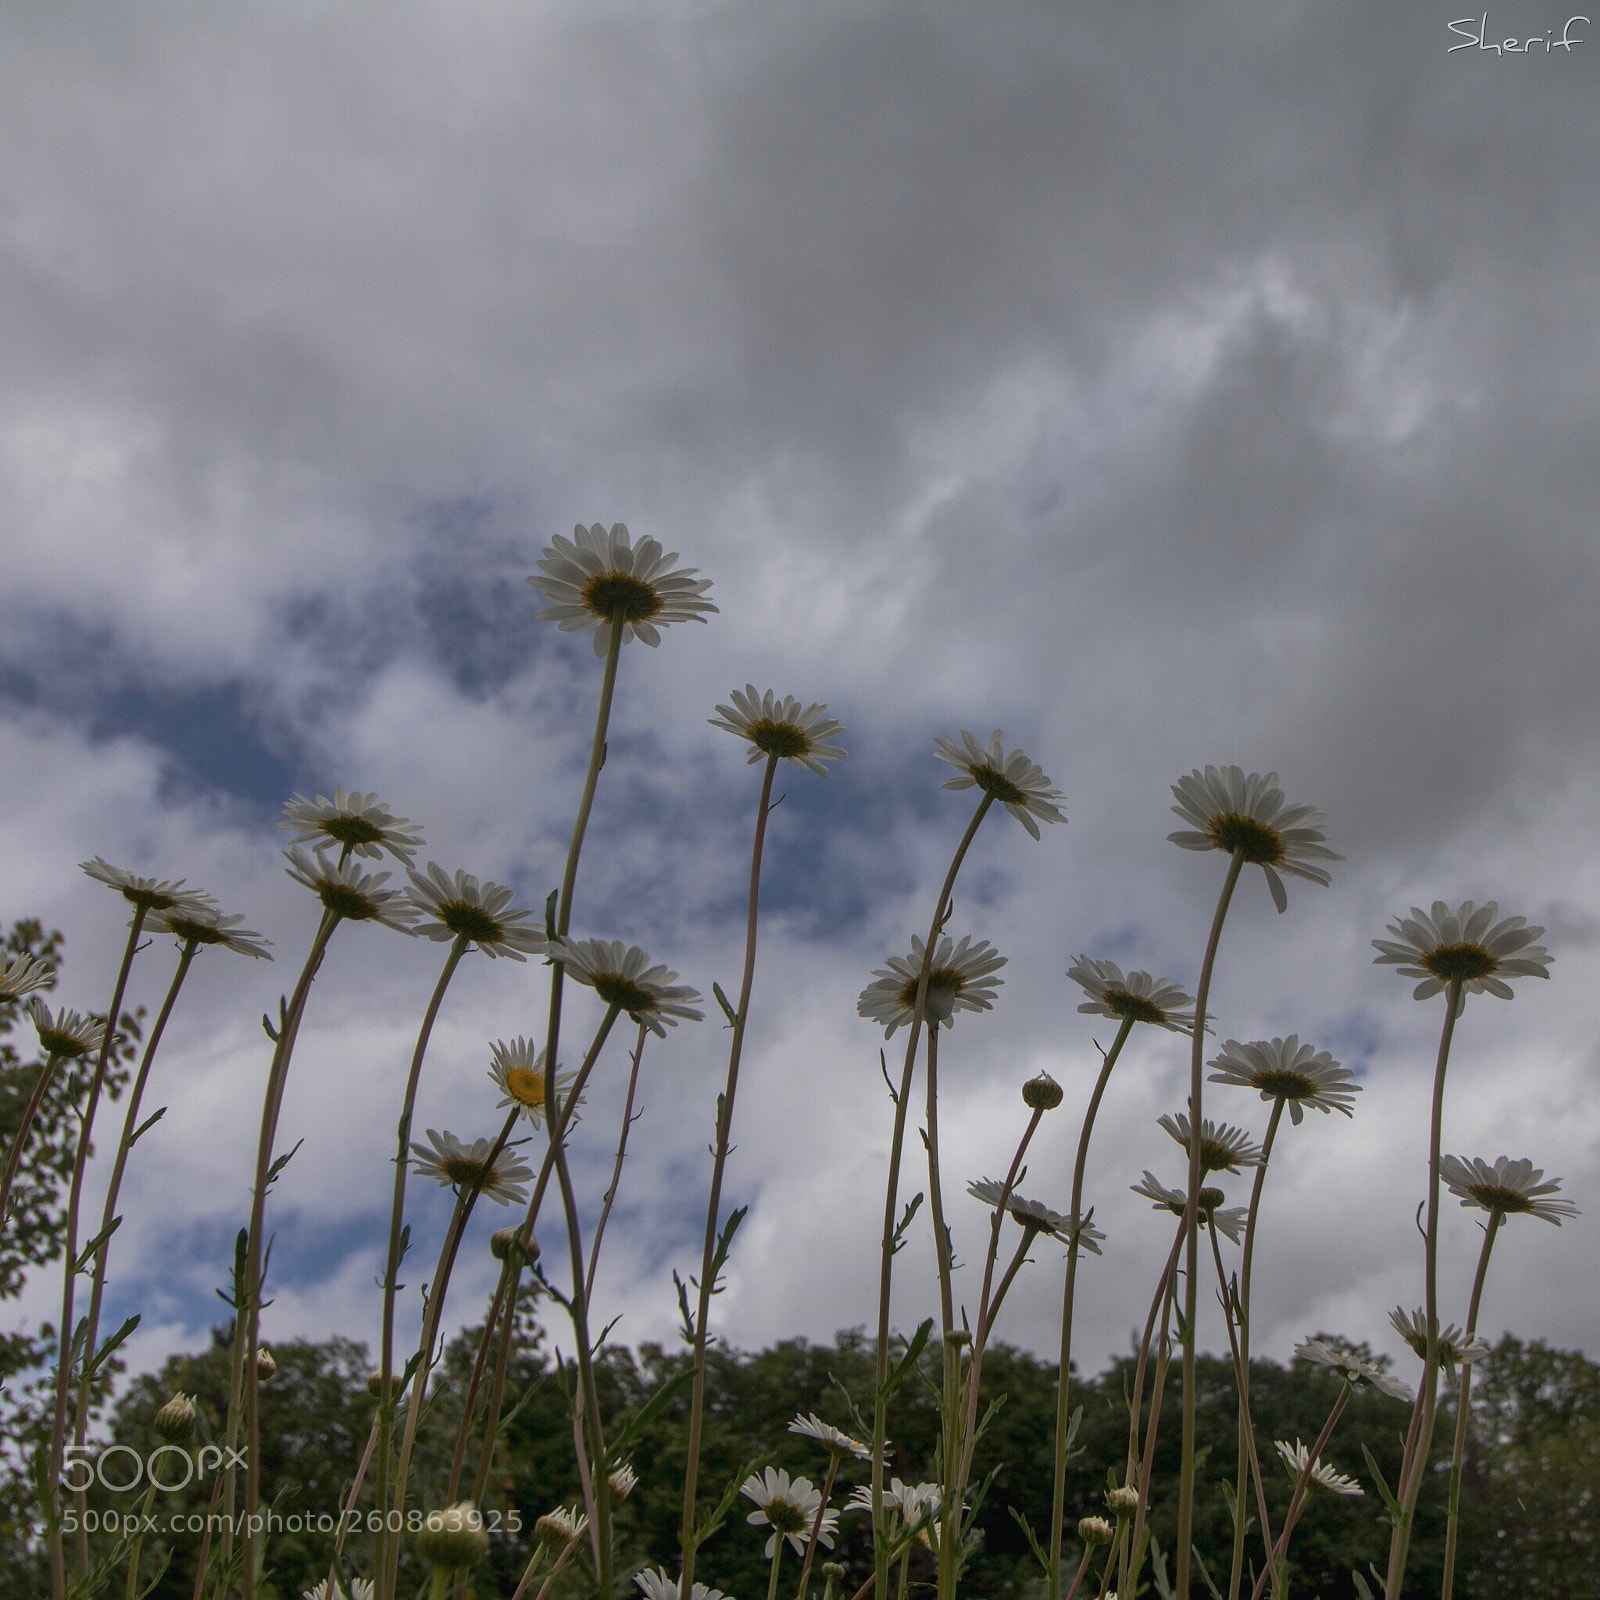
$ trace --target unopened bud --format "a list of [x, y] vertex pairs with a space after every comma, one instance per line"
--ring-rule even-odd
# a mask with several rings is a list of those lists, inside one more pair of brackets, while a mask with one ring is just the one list
[[1097, 1516], [1085, 1516], [1078, 1522], [1077, 1531], [1080, 1542], [1090, 1547], [1109, 1544], [1114, 1536], [1114, 1530], [1111, 1523], [1104, 1518]]
[[833, 1581], [838, 1581], [844, 1578], [846, 1571], [844, 1564], [830, 1561], [822, 1564], [821, 1570], [824, 1578]]
[[264, 1382], [270, 1380], [275, 1374], [277, 1370], [277, 1362], [266, 1347], [258, 1347], [256, 1359], [259, 1379]]
[[1047, 1073], [1041, 1073], [1024, 1084], [1022, 1094], [1025, 1103], [1031, 1110], [1046, 1111], [1054, 1109], [1061, 1104], [1064, 1092], [1060, 1084]]
[[152, 1425], [160, 1437], [168, 1444], [184, 1444], [194, 1435], [197, 1413], [196, 1404], [192, 1398], [179, 1391], [155, 1413]]
[[1121, 1486], [1107, 1491], [1105, 1498], [1109, 1509], [1120, 1518], [1133, 1514], [1138, 1508], [1140, 1501], [1139, 1491], [1134, 1486]]
[[490, 1242], [491, 1252], [494, 1258], [503, 1262], [512, 1259], [518, 1259], [521, 1264], [527, 1264], [537, 1259], [540, 1253], [538, 1243], [530, 1232], [525, 1246], [521, 1242], [522, 1229], [518, 1227], [508, 1227], [493, 1232]]
[[1214, 1187], [1202, 1187], [1199, 1193], [1199, 1208], [1202, 1214], [1209, 1216], [1213, 1212], [1222, 1204], [1225, 1198], [1224, 1190]]
[[581, 1536], [587, 1525], [587, 1517], [578, 1515], [575, 1510], [559, 1507], [538, 1519], [535, 1526], [535, 1533], [538, 1539], [549, 1548], [560, 1551], [576, 1541]]
[[417, 1537], [418, 1554], [432, 1567], [449, 1571], [462, 1570], [473, 1565], [487, 1553], [490, 1541], [477, 1508], [471, 1501], [461, 1501], [447, 1508], [429, 1512]]
[[[375, 1372], [367, 1379], [367, 1387], [370, 1395], [381, 1399], [383, 1390], [384, 1376], [381, 1372]], [[402, 1379], [396, 1376], [390, 1376], [391, 1395], [397, 1398], [402, 1388]]]

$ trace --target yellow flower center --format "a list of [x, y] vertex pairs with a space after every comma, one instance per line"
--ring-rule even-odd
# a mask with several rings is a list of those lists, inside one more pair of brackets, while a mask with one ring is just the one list
[[763, 719], [752, 723], [747, 732], [750, 742], [764, 753], [784, 758], [791, 758], [808, 753], [812, 742], [805, 730], [793, 723]]
[[478, 906], [462, 901], [448, 901], [438, 908], [438, 919], [452, 932], [480, 945], [498, 943], [503, 937], [504, 930], [501, 923]]
[[1255, 1074], [1253, 1080], [1256, 1087], [1266, 1094], [1287, 1099], [1301, 1100], [1316, 1097], [1317, 1089], [1315, 1082], [1300, 1072], [1288, 1069], [1269, 1069]]
[[384, 837], [383, 830], [363, 817], [354, 815], [339, 815], [323, 820], [317, 825], [321, 831], [342, 845], [351, 846], [380, 842]]
[[526, 1108], [539, 1109], [544, 1106], [546, 1093], [544, 1076], [537, 1072], [522, 1068], [511, 1068], [506, 1075], [506, 1088], [511, 1097]]

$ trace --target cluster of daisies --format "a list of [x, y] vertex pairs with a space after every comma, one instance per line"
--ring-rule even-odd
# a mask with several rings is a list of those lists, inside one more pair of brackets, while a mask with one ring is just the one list
[[[518, 962], [539, 956], [596, 994], [611, 1019], [626, 1013], [645, 1034], [701, 1018], [700, 995], [635, 945], [559, 934], [553, 916], [518, 907], [512, 888], [416, 859], [422, 831], [368, 793], [340, 788], [332, 795], [294, 796], [285, 808], [288, 874], [318, 898], [322, 944], [340, 922], [370, 922], [450, 946], [452, 962], [471, 952]], [[1119, 1042], [1104, 1058], [1107, 1073], [1130, 1030], [1141, 1024], [1190, 1039], [1195, 1062], [1191, 1105], [1158, 1120], [1186, 1161], [1177, 1187], [1147, 1169], [1132, 1190], [1187, 1230], [1244, 1247], [1246, 1264], [1264, 1175], [1284, 1112], [1297, 1128], [1309, 1110], [1352, 1116], [1360, 1087], [1352, 1071], [1298, 1035], [1222, 1043], [1209, 1060], [1209, 1083], [1252, 1091], [1272, 1109], [1265, 1138], [1202, 1115], [1199, 1088], [1210, 955], [1195, 996], [1173, 981], [1080, 954], [1065, 973], [1084, 995], [1078, 1011], [1114, 1021]], [[597, 524], [551, 542], [530, 581], [547, 603], [538, 616], [591, 635], [606, 664], [602, 704], [608, 705], [623, 644], [659, 645], [662, 627], [714, 614], [708, 583], [654, 540]], [[802, 1594], [819, 1549], [833, 1549], [841, 1513], [829, 1504], [840, 1470], [871, 1462], [878, 1486], [858, 1486], [842, 1510], [871, 1512], [877, 1533], [942, 1551], [941, 1519], [954, 1519], [958, 1539], [968, 1509], [961, 1484], [882, 1482], [888, 1454], [880, 1416], [870, 1445], [810, 1414], [790, 1426], [825, 1449], [823, 1484], [770, 1467], [742, 1482], [774, 1572], [786, 1546], [802, 1561]], [[1275, 776], [1228, 766], [1193, 770], [1172, 786], [1178, 848], [1228, 857], [1228, 893], [1246, 867], [1259, 867], [1277, 911], [1287, 910], [1286, 877], [1327, 886], [1332, 852], [1320, 812], [1287, 800]], [[1541, 929], [1486, 905], [1436, 903], [1392, 922], [1375, 958], [1414, 980], [1419, 1001], [1444, 993], [1452, 1023], [1471, 993], [1511, 999], [1513, 979], [1549, 976]], [[891, 1035], [908, 1025], [908, 1064], [922, 1029], [931, 1046], [960, 1016], [993, 1010], [1007, 960], [986, 940], [944, 932], [944, 916], [876, 971], [858, 998], [858, 1013]], [[1043, 824], [1064, 823], [1063, 796], [1037, 764], [995, 729], [985, 741], [966, 729], [937, 739], [935, 756], [955, 769], [945, 788], [976, 791], [977, 809], [950, 875], [987, 810], [1002, 807], [1037, 841]], [[710, 724], [746, 742], [751, 764], [785, 762], [819, 775], [846, 754], [826, 707], [746, 686], [717, 707]], [[134, 906], [134, 929], [170, 933], [188, 956], [209, 945], [270, 959], [268, 942], [198, 889], [132, 874], [96, 858], [83, 869]], [[0, 1182], [2, 1219], [37, 1103], [59, 1066], [108, 1049], [104, 1024], [76, 1010], [52, 1010], [40, 996], [56, 982], [49, 962], [21, 955], [0, 963], [0, 1003], [26, 998], [47, 1063]], [[1531, 1161], [1437, 1155], [1433, 1181], [1498, 1225], [1517, 1213], [1559, 1224], [1577, 1210]], [[417, 1175], [503, 1205], [527, 1202], [534, 1171], [509, 1142], [430, 1129], [408, 1148]], [[554, 1148], [582, 1093], [598, 1042], [579, 1073], [560, 1072], [530, 1037], [492, 1042], [489, 1075], [509, 1120], [550, 1129]], [[1060, 1242], [1070, 1259], [1100, 1252], [1107, 1239], [1075, 1197], [1065, 1213], [1016, 1191], [1021, 1151], [1009, 1177], [973, 1179], [967, 1192], [989, 1210], [996, 1239], [1004, 1216], [1023, 1230], [1012, 1273], [1037, 1239]], [[1464, 1371], [1486, 1351], [1475, 1330], [1397, 1307], [1391, 1318], [1398, 1335], [1428, 1363]], [[470, 1566], [488, 1545], [476, 1508], [466, 1502], [431, 1514], [425, 1547], [436, 1572]], [[1313, 1339], [1295, 1353], [1345, 1384], [1413, 1402], [1411, 1390], [1368, 1361]], [[1308, 1492], [1363, 1493], [1300, 1441], [1276, 1441], [1276, 1451], [1295, 1482], [1295, 1504]], [[593, 1525], [581, 1510], [557, 1508], [538, 1522], [535, 1559], [554, 1562], [544, 1586]], [[1144, 1514], [1138, 1490], [1111, 1490], [1116, 1526], [1096, 1515], [1078, 1524], [1085, 1550], [1123, 1539], [1126, 1518]], [[1023, 1090], [1035, 1119], [1062, 1102], [1060, 1086], [1043, 1074]], [[685, 1584], [659, 1568], [634, 1578], [647, 1600], [679, 1596]], [[1230, 1206], [1215, 1179], [1250, 1173], [1251, 1204]], [[614, 1498], [626, 1498], [637, 1480], [630, 1466], [600, 1476]], [[347, 1600], [333, 1576], [306, 1600]], [[373, 1583], [355, 1579], [348, 1600], [372, 1600]], [[727, 1600], [696, 1581], [692, 1600]], [[391, 885], [385, 859], [405, 869], [405, 882]], [[980, 1316], [991, 1322], [1011, 1275]], [[379, 1600], [392, 1600], [393, 1572], [384, 1572]]]

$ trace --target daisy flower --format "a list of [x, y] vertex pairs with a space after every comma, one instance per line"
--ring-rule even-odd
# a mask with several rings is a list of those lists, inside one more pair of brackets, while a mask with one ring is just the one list
[[277, 825], [293, 833], [292, 844], [311, 843], [320, 848], [333, 841], [348, 853], [378, 860], [386, 851], [409, 868], [415, 851], [424, 844], [422, 833], [406, 819], [395, 815], [375, 795], [338, 788], [332, 800], [319, 793], [312, 801], [297, 793], [284, 806], [284, 819]]
[[582, 1537], [588, 1526], [588, 1515], [579, 1513], [576, 1507], [571, 1508], [558, 1507], [536, 1520], [535, 1534], [541, 1542], [550, 1547], [561, 1550], [574, 1543]]
[[1480, 907], [1470, 900], [1452, 910], [1444, 901], [1435, 901], [1429, 913], [1413, 906], [1409, 918], [1398, 918], [1386, 928], [1392, 939], [1371, 941], [1379, 953], [1373, 963], [1395, 965], [1402, 976], [1421, 980], [1413, 991], [1415, 999], [1427, 999], [1460, 981], [1462, 1004], [1468, 992], [1488, 993], [1507, 1000], [1513, 997], [1507, 978], [1528, 976], [1546, 978], [1551, 957], [1544, 947], [1534, 942], [1545, 932], [1519, 916], [1496, 921], [1499, 906], [1493, 900]]
[[459, 871], [451, 878], [437, 863], [429, 862], [425, 874], [410, 869], [408, 898], [425, 920], [414, 931], [432, 940], [442, 942], [464, 938], [489, 957], [505, 955], [516, 961], [526, 960], [526, 953], [542, 954], [547, 948], [547, 939], [538, 927], [524, 926], [533, 914], [527, 910], [510, 908], [514, 890], [488, 881], [481, 884], [475, 876]]
[[[924, 1019], [931, 1023], [949, 1025], [956, 1010], [991, 1010], [997, 989], [1004, 981], [991, 975], [1007, 962], [984, 940], [975, 945], [965, 935], [957, 946], [948, 935], [940, 935], [930, 964], [925, 1000]], [[858, 997], [858, 1015], [884, 1024], [887, 1038], [902, 1024], [911, 1022], [925, 953], [924, 941], [913, 935], [910, 956], [889, 958], [886, 968], [874, 970], [874, 980]]]
[[222, 915], [214, 910], [187, 911], [176, 908], [156, 913], [151, 920], [151, 927], [169, 933], [182, 942], [225, 947], [238, 953], [261, 959], [272, 960], [269, 949], [271, 942], [258, 933], [238, 926], [243, 920], [242, 915]]
[[342, 918], [355, 921], [373, 920], [408, 934], [418, 914], [415, 907], [401, 891], [381, 888], [390, 876], [389, 872], [363, 873], [351, 859], [331, 861], [320, 847], [312, 855], [296, 845], [285, 852], [289, 876], [316, 892], [324, 907]]
[[[883, 1490], [883, 1502], [890, 1510], [898, 1513], [908, 1525], [914, 1525], [925, 1516], [937, 1513], [943, 1498], [939, 1484], [928, 1482], [909, 1485], [895, 1476]], [[856, 1488], [844, 1511], [872, 1511], [872, 1494], [869, 1486], [863, 1485]]]
[[834, 1455], [850, 1454], [863, 1461], [871, 1459], [871, 1448], [835, 1427], [823, 1421], [814, 1413], [803, 1415], [797, 1414], [787, 1430], [791, 1433], [808, 1437], [822, 1444]]
[[414, 1141], [410, 1147], [416, 1158], [415, 1175], [435, 1177], [441, 1185], [463, 1191], [481, 1181], [480, 1193], [502, 1205], [527, 1200], [525, 1184], [533, 1175], [531, 1167], [503, 1147], [491, 1167], [487, 1161], [494, 1141], [482, 1136], [469, 1147], [451, 1133], [428, 1129], [427, 1134], [431, 1147]]
[[573, 1079], [573, 1074], [558, 1071], [552, 1086], [545, 1071], [545, 1052], [523, 1035], [511, 1041], [495, 1041], [491, 1047], [492, 1060], [489, 1074], [503, 1094], [496, 1109], [516, 1105], [533, 1126], [541, 1127], [547, 1103], [548, 1092], [553, 1089], [559, 1104], [564, 1105]]
[[1351, 1082], [1354, 1072], [1341, 1066], [1328, 1052], [1318, 1051], [1294, 1035], [1244, 1043], [1227, 1039], [1220, 1054], [1208, 1064], [1214, 1069], [1209, 1081], [1258, 1089], [1263, 1100], [1284, 1100], [1294, 1124], [1299, 1125], [1308, 1106], [1327, 1114], [1337, 1110], [1348, 1116], [1353, 1115], [1353, 1100], [1361, 1086]]
[[[312, 1589], [304, 1592], [304, 1600], [346, 1600], [345, 1593], [335, 1580], [324, 1578]], [[364, 1578], [353, 1578], [349, 1594], [349, 1600], [373, 1600], [374, 1586], [372, 1581]]]
[[527, 579], [551, 603], [535, 616], [556, 621], [562, 631], [595, 630], [595, 653], [606, 654], [613, 626], [621, 626], [623, 642], [635, 636], [651, 647], [660, 644], [659, 626], [686, 620], [705, 620], [704, 614], [718, 611], [717, 606], [702, 598], [711, 581], [695, 578], [696, 568], [671, 569], [678, 553], [664, 552], [657, 539], [646, 537], [634, 545], [624, 524], [614, 524], [608, 533], [599, 523], [591, 527], [575, 526], [573, 542], [557, 535], [536, 563], [544, 571]]
[[29, 1002], [28, 1010], [35, 1024], [41, 1046], [47, 1054], [66, 1060], [78, 1059], [98, 1049], [104, 1041], [105, 1024], [64, 1008], [53, 1014], [44, 1001], [36, 997]]
[[49, 988], [55, 980], [55, 969], [50, 962], [40, 957], [24, 953], [8, 960], [0, 953], [0, 1003], [14, 1001], [35, 990]]
[[1544, 1170], [1533, 1167], [1531, 1160], [1500, 1157], [1491, 1165], [1481, 1158], [1465, 1159], [1447, 1155], [1440, 1160], [1440, 1176], [1465, 1207], [1477, 1207], [1498, 1215], [1530, 1214], [1559, 1226], [1563, 1218], [1573, 1218], [1580, 1214], [1573, 1202], [1549, 1198], [1560, 1189], [1561, 1179], [1544, 1180]]
[[750, 744], [749, 765], [771, 756], [787, 759], [818, 774], [826, 776], [825, 762], [845, 756], [843, 748], [826, 742], [843, 734], [843, 724], [823, 716], [827, 706], [818, 702], [804, 707], [792, 696], [778, 701], [770, 689], [758, 697], [754, 684], [749, 684], [744, 691], [731, 690], [732, 705], [717, 705], [718, 716], [707, 720], [710, 724], [748, 740]]
[[1068, 820], [1055, 802], [1065, 797], [1021, 749], [1005, 752], [1003, 729], [992, 732], [987, 745], [980, 744], [972, 733], [962, 729], [959, 743], [947, 734], [936, 738], [936, 756], [960, 768], [962, 775], [944, 782], [945, 789], [958, 790], [976, 786], [1005, 806], [1037, 841], [1041, 836], [1036, 818], [1052, 823]]
[[[635, 1575], [634, 1580], [647, 1600], [677, 1600], [680, 1586], [679, 1580], [670, 1578], [664, 1568], [643, 1571]], [[692, 1584], [692, 1600], [730, 1600], [723, 1592], [697, 1581]]]
[[624, 1010], [635, 1021], [664, 1038], [666, 1025], [676, 1026], [678, 1019], [702, 1020], [704, 1014], [691, 1005], [702, 997], [692, 988], [674, 984], [678, 975], [661, 964], [650, 966], [648, 955], [637, 946], [624, 946], [620, 941], [586, 940], [557, 940], [549, 946], [552, 958], [563, 966], [568, 976], [595, 989], [601, 999]]
[[608, 1475], [608, 1484], [612, 1494], [619, 1500], [625, 1500], [632, 1494], [638, 1483], [638, 1474], [630, 1463], [624, 1462], [617, 1465]]
[[1356, 1480], [1339, 1473], [1319, 1458], [1308, 1466], [1309, 1450], [1298, 1438], [1292, 1446], [1285, 1440], [1275, 1441], [1275, 1448], [1292, 1478], [1298, 1480], [1304, 1473], [1308, 1491], [1316, 1491], [1350, 1497], [1364, 1497], [1364, 1490]]
[[1065, 974], [1082, 988], [1091, 998], [1077, 1007], [1080, 1013], [1100, 1014], [1114, 1019], [1151, 1023], [1177, 1032], [1192, 1033], [1195, 1020], [1193, 998], [1177, 985], [1155, 979], [1142, 969], [1125, 975], [1115, 962], [1096, 960], [1080, 954]]
[[1338, 1349], [1321, 1339], [1314, 1338], [1296, 1345], [1294, 1356], [1333, 1370], [1354, 1388], [1371, 1387], [1394, 1398], [1408, 1402], [1414, 1399], [1411, 1389], [1373, 1363], [1364, 1360], [1350, 1351]]
[[[1487, 1355], [1490, 1348], [1483, 1339], [1475, 1335], [1469, 1337], [1455, 1323], [1448, 1323], [1437, 1333], [1436, 1346], [1439, 1359], [1449, 1371], [1457, 1364], [1469, 1364]], [[1427, 1321], [1425, 1309], [1420, 1307], [1409, 1313], [1397, 1306], [1390, 1314], [1391, 1324], [1420, 1359], [1426, 1359], [1427, 1335]]]
[[1210, 767], [1193, 771], [1171, 787], [1178, 804], [1171, 809], [1197, 831], [1181, 830], [1168, 835], [1169, 841], [1189, 850], [1241, 851], [1245, 862], [1261, 865], [1278, 912], [1287, 910], [1287, 894], [1279, 874], [1291, 874], [1325, 886], [1330, 882], [1329, 872], [1315, 861], [1343, 859], [1325, 847], [1324, 816], [1310, 805], [1288, 805], [1277, 785], [1277, 773], [1247, 775], [1238, 766]]
[[[747, 1522], [754, 1525], [768, 1525], [773, 1530], [764, 1547], [764, 1558], [774, 1560], [780, 1539], [786, 1538], [797, 1554], [804, 1554], [810, 1531], [822, 1502], [821, 1492], [805, 1477], [791, 1478], [785, 1470], [767, 1467], [761, 1475], [752, 1474], [742, 1485], [740, 1492], [756, 1504], [757, 1509], [748, 1515]], [[823, 1515], [818, 1542], [831, 1549], [839, 1513], [828, 1509]]]
[[[1245, 1130], [1226, 1123], [1215, 1123], [1210, 1119], [1202, 1119], [1200, 1138], [1200, 1163], [1202, 1174], [1220, 1171], [1236, 1172], [1242, 1167], [1260, 1166], [1262, 1152]], [[1190, 1148], [1191, 1128], [1187, 1113], [1162, 1115], [1157, 1124], [1186, 1151]]]
[[185, 880], [161, 880], [137, 876], [114, 866], [97, 856], [80, 864], [80, 869], [96, 880], [118, 891], [133, 907], [147, 911], [175, 909], [194, 911], [215, 907], [212, 897], [202, 890], [185, 888]]
[[[1199, 1211], [1202, 1219], [1213, 1226], [1234, 1244], [1241, 1244], [1248, 1209], [1242, 1206], [1222, 1208], [1223, 1191], [1213, 1187], [1202, 1187], [1199, 1193]], [[1162, 1185], [1149, 1170], [1145, 1170], [1140, 1184], [1130, 1186], [1133, 1192], [1152, 1201], [1156, 1209], [1164, 1209], [1181, 1218], [1186, 1212], [1186, 1196], [1182, 1191]]]
[[[1033, 1232], [1043, 1232], [1066, 1242], [1071, 1241], [1071, 1218], [1054, 1211], [1039, 1202], [1022, 1197], [1014, 1190], [1007, 1196], [1003, 1182], [993, 1179], [969, 1181], [968, 1193], [990, 1208], [998, 1208], [1004, 1198], [1004, 1208], [1022, 1227]], [[1096, 1254], [1100, 1253], [1096, 1241], [1105, 1237], [1086, 1221], [1081, 1242], [1083, 1247]]]

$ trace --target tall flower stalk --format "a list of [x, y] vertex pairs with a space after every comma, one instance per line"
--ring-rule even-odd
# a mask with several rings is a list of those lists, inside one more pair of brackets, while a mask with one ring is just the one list
[[825, 776], [828, 762], [844, 756], [842, 748], [829, 742], [844, 732], [841, 724], [823, 715], [827, 708], [819, 702], [803, 707], [792, 697], [778, 698], [769, 690], [759, 696], [753, 683], [731, 692], [729, 704], [719, 706], [711, 724], [744, 739], [749, 747], [748, 764], [763, 764], [750, 862], [744, 955], [739, 998], [731, 1019], [731, 1035], [725, 1085], [719, 1100], [693, 1335], [691, 1398], [680, 1531], [683, 1566], [679, 1584], [680, 1600], [691, 1600], [698, 1544], [696, 1504], [705, 1400], [705, 1371], [711, 1301], [732, 1234], [721, 1221], [721, 1195], [728, 1155], [742, 1053], [754, 981], [761, 869], [774, 779], [778, 762], [783, 759]]

